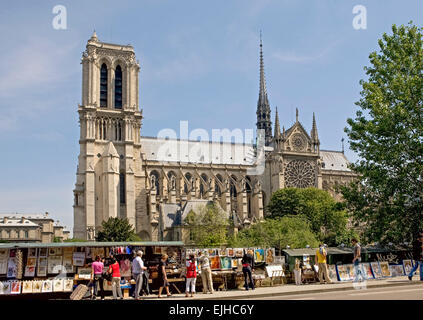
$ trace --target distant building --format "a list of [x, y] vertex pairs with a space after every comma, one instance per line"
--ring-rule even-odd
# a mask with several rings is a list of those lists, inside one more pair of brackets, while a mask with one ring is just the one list
[[7, 214], [0, 214], [0, 240], [4, 241], [23, 242], [36, 242], [47, 243], [54, 242], [54, 240], [62, 242], [64, 240], [68, 239], [70, 232], [65, 230], [63, 226], [59, 225], [58, 221], [54, 224], [55, 220], [46, 212], [45, 214], [19, 214], [15, 213]]

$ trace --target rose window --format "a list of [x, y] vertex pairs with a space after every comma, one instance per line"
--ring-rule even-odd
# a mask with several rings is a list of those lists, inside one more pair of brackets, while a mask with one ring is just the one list
[[313, 167], [310, 163], [302, 160], [294, 160], [289, 162], [286, 166], [285, 171], [285, 183], [287, 187], [306, 188], [315, 186], [315, 175]]

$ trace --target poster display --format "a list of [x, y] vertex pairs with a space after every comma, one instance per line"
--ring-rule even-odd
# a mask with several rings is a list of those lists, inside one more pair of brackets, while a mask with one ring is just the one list
[[85, 252], [74, 252], [73, 255], [73, 265], [79, 267], [81, 267], [85, 265]]
[[255, 263], [260, 263], [265, 261], [264, 259], [265, 253], [264, 249], [260, 248], [256, 248], [258, 249], [254, 249], [254, 257]]
[[48, 256], [48, 274], [57, 274], [61, 272], [62, 270], [61, 265], [62, 267], [62, 256]]
[[406, 275], [408, 275], [411, 271], [413, 267], [412, 262], [412, 260], [410, 259], [406, 260], [403, 260], [403, 268]]
[[389, 267], [389, 263], [386, 261], [381, 261], [383, 262], [379, 262], [380, 268], [381, 268], [382, 276], [385, 277], [391, 277], [391, 272]]
[[349, 267], [352, 265], [338, 265], [336, 266], [337, 270], [337, 273], [340, 281], [349, 281], [353, 280], [353, 276], [351, 276], [350, 271], [351, 268]]
[[335, 265], [328, 265], [328, 269], [329, 277], [330, 278], [332, 282], [338, 282], [338, 278], [337, 274], [336, 267]]
[[22, 293], [33, 293], [33, 285], [34, 281], [23, 281], [22, 284]]
[[209, 256], [210, 265], [212, 270], [216, 270], [220, 269], [220, 257], [218, 256], [211, 256], [210, 258]]
[[9, 293], [14, 294], [20, 294], [21, 292], [21, 281], [13, 281], [9, 282], [11, 283], [11, 292]]
[[32, 257], [28, 257], [27, 260], [25, 268], [24, 276], [27, 277], [32, 277], [35, 275], [36, 263], [37, 259], [38, 258], [30, 256]]
[[15, 256], [11, 257], [9, 257], [7, 264], [7, 278], [16, 278], [17, 272], [17, 260]]
[[234, 249], [234, 257], [238, 258], [242, 258], [243, 256], [243, 249], [241, 248], [238, 248]]
[[400, 276], [404, 276], [404, 269], [402, 264], [397, 264], [395, 265], [389, 265], [389, 267], [391, 274], [392, 277]]
[[231, 270], [232, 268], [232, 258], [230, 257], [222, 257], [224, 256], [220, 257], [220, 262], [222, 271], [223, 270]]
[[370, 263], [372, 270], [373, 274], [375, 279], [379, 279], [383, 277], [381, 268], [380, 267], [379, 262], [372, 262]]
[[43, 277], [47, 275], [47, 257], [40, 256], [38, 259], [37, 276]]
[[362, 263], [361, 265], [364, 277], [366, 280], [370, 279], [374, 279], [374, 277], [370, 263]]
[[9, 250], [7, 249], [0, 249], [0, 274], [6, 274], [7, 272], [7, 265], [9, 254]]
[[267, 248], [265, 251], [265, 261], [267, 264], [271, 264], [275, 263], [275, 249], [273, 248]]

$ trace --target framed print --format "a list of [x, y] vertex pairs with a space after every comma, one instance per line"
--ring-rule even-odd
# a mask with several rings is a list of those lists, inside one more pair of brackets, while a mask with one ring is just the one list
[[347, 265], [337, 265], [336, 267], [339, 280], [342, 281], [349, 281], [353, 279], [350, 275], [350, 268], [347, 268]]
[[275, 264], [285, 265], [285, 256], [275, 256], [274, 261]]
[[228, 270], [232, 269], [232, 258], [230, 257], [222, 257], [224, 256], [220, 257], [220, 261], [221, 267], [219, 267], [223, 270]]
[[64, 287], [63, 291], [68, 292], [72, 292], [73, 290], [73, 279], [64, 279]]
[[8, 262], [7, 258], [3, 259], [0, 259], [0, 274], [6, 274], [7, 272], [7, 260]]
[[408, 275], [411, 271], [413, 267], [412, 260], [408, 259], [409, 260], [403, 260], [403, 268], [406, 275]]
[[33, 281], [33, 285], [32, 289], [33, 293], [38, 293], [42, 292], [43, 281], [39, 280], [35, 281]]
[[72, 256], [68, 257], [63, 257], [63, 265], [65, 268], [67, 273], [73, 273], [74, 271], [73, 265], [72, 262]]
[[209, 255], [211, 257], [217, 256], [218, 254], [217, 249], [208, 249]]
[[234, 258], [236, 259], [232, 259], [232, 268], [238, 268], [238, 259]]
[[3, 294], [10, 294], [11, 292], [11, 282], [9, 281], [2, 281], [4, 282], [0, 282], [0, 284], [2, 288], [1, 290], [0, 288], [0, 290], [2, 293]]
[[275, 261], [275, 249], [273, 248], [267, 248], [265, 251], [265, 260], [266, 264], [273, 264]]
[[7, 259], [9, 256], [9, 250], [7, 249], [0, 249], [0, 260], [3, 259]]
[[20, 294], [21, 292], [21, 281], [11, 281], [11, 292], [9, 293], [14, 294]]
[[338, 278], [337, 274], [336, 267], [335, 265], [328, 265], [328, 269], [329, 277], [330, 278], [332, 282], [338, 282]]
[[366, 280], [367, 279], [374, 279], [374, 277], [370, 263], [362, 263], [361, 265], [363, 274]]
[[256, 263], [259, 263], [264, 262], [264, 257], [265, 253], [264, 249], [258, 248], [254, 250], [254, 258]]
[[23, 281], [22, 284], [22, 293], [32, 293], [33, 291], [33, 281]]
[[163, 254], [162, 253], [161, 247], [154, 247], [154, 254], [158, 254], [157, 255]]
[[129, 259], [125, 259], [120, 261], [120, 271], [121, 277], [130, 277], [131, 275], [131, 263]]
[[[63, 255], [66, 256], [72, 256], [74, 249], [73, 247], [64, 247], [63, 250]], [[103, 256], [104, 254], [104, 248], [100, 248], [103, 249]]]
[[24, 276], [27, 277], [32, 277], [35, 275], [35, 271], [37, 258], [35, 257], [29, 257], [27, 260], [27, 262], [25, 268]]
[[52, 280], [43, 280], [42, 283], [42, 291], [43, 293], [48, 292], [52, 292]]
[[9, 258], [13, 258], [16, 257], [16, 249], [10, 249], [9, 252]]
[[47, 248], [40, 248], [39, 251], [39, 256], [42, 257], [47, 257]]
[[391, 271], [390, 273], [389, 263], [386, 261], [381, 261], [383, 262], [379, 262], [380, 268], [381, 268], [382, 276], [385, 277], [391, 277]]
[[345, 267], [349, 277], [349, 280], [351, 280], [355, 279], [356, 275], [355, 270], [355, 268], [353, 264], [346, 264]]
[[11, 257], [8, 259], [7, 272], [7, 278], [16, 278], [17, 272], [17, 262], [15, 257]]
[[64, 290], [64, 280], [62, 279], [54, 279], [53, 282], [53, 292], [63, 292]]
[[49, 248], [48, 251], [48, 256], [55, 256], [56, 254], [56, 248]]
[[398, 264], [394, 265], [389, 265], [389, 267], [391, 274], [392, 277], [403, 276], [404, 276], [404, 272], [403, 265], [401, 264]]
[[76, 266], [80, 267], [85, 265], [85, 252], [74, 252], [73, 255], [73, 265]]
[[37, 257], [37, 248], [29, 248], [28, 251], [28, 257], [35, 258]]
[[308, 254], [303, 254], [303, 263], [306, 269], [311, 269], [310, 259], [310, 255]]
[[37, 276], [38, 276], [42, 277], [47, 275], [47, 265], [48, 265], [47, 261], [47, 257], [39, 257], [38, 260], [37, 272]]
[[227, 248], [226, 251], [226, 256], [230, 257], [234, 257], [234, 249], [232, 248]]
[[48, 266], [47, 270], [48, 274], [57, 274], [61, 272], [62, 260], [62, 256], [49, 256], [48, 259]]
[[242, 258], [244, 253], [242, 248], [237, 248], [235, 249], [234, 250], [234, 257], [238, 258]]
[[379, 264], [379, 262], [372, 262], [370, 263], [372, 270], [373, 274], [375, 279], [378, 279], [383, 277], [381, 268]]
[[220, 257], [218, 256], [213, 256], [209, 258], [210, 264], [212, 270], [219, 270], [220, 268]]
[[81, 267], [79, 268], [78, 269], [78, 278], [81, 279], [87, 279], [87, 280], [91, 279], [91, 268], [85, 268]]

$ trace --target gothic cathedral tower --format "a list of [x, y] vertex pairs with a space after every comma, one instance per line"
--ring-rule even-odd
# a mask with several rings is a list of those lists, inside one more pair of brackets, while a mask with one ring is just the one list
[[140, 66], [136, 60], [133, 47], [129, 45], [124, 46], [99, 42], [95, 32], [88, 41], [81, 60], [82, 68], [82, 104], [78, 108], [80, 128], [80, 152], [78, 160], [77, 177], [74, 192], [74, 238], [94, 240], [97, 232], [101, 229], [101, 223], [111, 217], [127, 218], [132, 225], [139, 223], [136, 216], [137, 180], [143, 181], [142, 172], [140, 133], [142, 116], [139, 106], [138, 87]]

